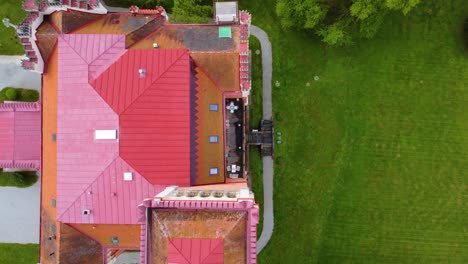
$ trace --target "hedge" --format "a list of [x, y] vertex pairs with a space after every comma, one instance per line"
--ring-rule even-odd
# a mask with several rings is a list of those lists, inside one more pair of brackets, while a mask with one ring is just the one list
[[37, 90], [21, 88], [5, 87], [0, 92], [0, 103], [2, 103], [5, 101], [14, 101], [31, 102], [35, 102], [39, 100], [39, 93]]
[[0, 169], [0, 186], [5, 186], [16, 187], [25, 188], [31, 186], [38, 181], [38, 176], [36, 172], [32, 171], [27, 171], [7, 172], [3, 172], [3, 169]]

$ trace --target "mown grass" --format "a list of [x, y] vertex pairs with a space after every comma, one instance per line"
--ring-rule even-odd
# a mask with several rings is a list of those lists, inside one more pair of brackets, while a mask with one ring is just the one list
[[[17, 37], [14, 28], [11, 27], [7, 28], [1, 22], [0, 27], [0, 55], [20, 55], [24, 54], [24, 50]], [[16, 25], [23, 20], [27, 13], [23, 10], [22, 5], [23, 1], [17, 0], [2, 0], [0, 3], [0, 20], [3, 20], [3, 18], [9, 18], [11, 22]]]
[[38, 255], [39, 249], [38, 244], [20, 244], [0, 243], [0, 262], [6, 264], [30, 264], [38, 262]]
[[241, 8], [251, 11], [254, 23], [267, 31], [273, 46], [273, 84], [279, 81], [279, 87], [273, 86], [273, 100], [275, 129], [281, 131], [283, 144], [275, 147], [275, 227], [272, 239], [259, 256], [259, 263], [463, 263], [468, 259], [468, 246], [466, 239], [468, 212], [466, 202], [468, 143], [468, 55], [463, 46], [460, 34], [464, 16], [468, 10], [468, 2], [461, 0], [442, 1], [430, 0], [421, 4], [407, 17], [391, 15], [374, 39], [358, 41], [355, 46], [344, 48], [329, 48], [309, 33], [281, 30], [274, 10], [275, 1], [241, 1]]
[[0, 186], [17, 187], [24, 188], [29, 187], [36, 183], [38, 179], [38, 176], [36, 172], [32, 171], [28, 171], [8, 172], [4, 172], [3, 169], [0, 169]]

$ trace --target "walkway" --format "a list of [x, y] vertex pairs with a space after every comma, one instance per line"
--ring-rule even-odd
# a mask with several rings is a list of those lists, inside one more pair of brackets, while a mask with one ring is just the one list
[[39, 243], [40, 204], [40, 179], [32, 186], [27, 188], [5, 187], [0, 187], [0, 243]]
[[[274, 226], [273, 203], [273, 160], [271, 156], [265, 156], [263, 159], [263, 181], [264, 193], [263, 216], [263, 229], [260, 237], [257, 243], [257, 255], [266, 246], [272, 235]], [[251, 28], [251, 34], [257, 38], [261, 42], [263, 73], [263, 119], [272, 120], [272, 91], [271, 87], [272, 79], [272, 51], [271, 44], [266, 33], [261, 29], [252, 25]]]
[[22, 56], [0, 56], [0, 90], [6, 87], [13, 87], [35, 89], [40, 91], [41, 85], [41, 75], [35, 72], [24, 70], [21, 66], [21, 59], [26, 58]]

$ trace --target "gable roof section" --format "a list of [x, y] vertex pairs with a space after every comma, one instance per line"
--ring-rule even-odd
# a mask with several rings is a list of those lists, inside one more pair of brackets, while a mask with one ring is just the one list
[[39, 103], [20, 103], [0, 104], [0, 168], [40, 168], [41, 152], [41, 115]]
[[0, 112], [0, 147], [1, 151], [0, 152], [0, 160], [13, 160], [14, 152], [14, 111], [9, 111], [7, 112]]
[[[103, 35], [60, 35], [58, 41], [59, 65], [58, 69], [57, 130], [57, 220], [68, 223], [124, 224], [136, 223], [137, 206], [139, 202], [160, 192], [166, 185], [175, 184], [182, 186], [190, 186], [190, 70], [188, 50], [139, 50], [129, 51], [124, 48], [125, 38], [121, 36]], [[119, 140], [94, 140], [94, 130], [117, 130]], [[123, 172], [133, 172], [133, 181], [123, 181]], [[147, 75], [142, 79], [137, 71], [144, 67]], [[91, 210], [92, 214], [82, 215], [85, 209]], [[83, 51], [94, 47], [98, 52]]]
[[74, 50], [76, 54], [80, 56], [87, 64], [91, 63], [108, 50], [112, 48], [119, 43], [124, 42], [125, 36], [123, 35], [110, 35], [88, 34], [65, 34], [61, 36], [65, 42]]
[[[156, 259], [165, 258], [175, 261], [170, 263], [180, 263], [176, 260], [185, 260], [191, 264], [195, 263], [199, 264], [236, 263], [246, 263], [247, 233], [248, 212], [234, 209], [231, 202], [229, 208], [222, 208], [221, 202], [215, 201], [204, 201], [205, 203], [213, 204], [214, 210], [204, 210], [200, 208], [194, 210], [190, 210], [178, 207], [179, 201], [168, 201], [167, 204], [171, 203], [171, 209], [163, 208], [153, 208], [148, 215], [150, 218], [147, 237], [148, 241], [144, 242], [148, 248], [151, 261], [147, 263], [157, 263]], [[181, 201], [180, 203], [195, 205], [200, 206], [204, 202], [194, 201]], [[165, 202], [161, 202], [161, 207], [165, 207]], [[224, 243], [218, 244], [214, 243], [221, 240]], [[146, 249], [141, 248], [142, 252]]]
[[[88, 187], [84, 189], [80, 195], [57, 220], [69, 223], [121, 224], [132, 224], [137, 222], [138, 210], [137, 205], [144, 199], [161, 192], [166, 187], [151, 184], [126, 162], [119, 157], [117, 157]], [[124, 181], [123, 173], [132, 172], [132, 181]], [[84, 216], [81, 211], [85, 209], [89, 210], [93, 213]]]
[[[120, 115], [120, 156], [153, 184], [176, 184], [180, 186], [190, 186], [190, 70], [188, 49], [166, 49], [164, 50], [129, 50], [95, 80], [90, 81], [95, 89], [114, 111]], [[140, 76], [139, 69], [144, 69], [145, 77]]]
[[[181, 49], [172, 49], [168, 50], [129, 50], [123, 55], [97, 78], [90, 82], [94, 88], [116, 113], [121, 114], [148, 88], [157, 82], [157, 81], [167, 70], [171, 74], [173, 78], [188, 78], [188, 54], [187, 50]], [[139, 72], [140, 69], [144, 69], [146, 73], [146, 77], [140, 77]]]
[[57, 130], [57, 216], [61, 216], [83, 192], [113, 161], [118, 155], [118, 142], [114, 141], [94, 142], [94, 129], [119, 129], [118, 116], [88, 83], [88, 64], [69, 44], [63, 37], [59, 37], [58, 43], [59, 63], [58, 71]]
[[179, 239], [169, 239], [168, 248], [168, 263], [193, 264], [224, 264], [224, 243], [222, 239]]

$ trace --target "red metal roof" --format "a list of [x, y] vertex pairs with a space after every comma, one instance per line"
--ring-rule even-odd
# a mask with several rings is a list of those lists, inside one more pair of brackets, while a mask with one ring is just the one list
[[[183, 49], [164, 49], [162, 50], [159, 49], [155, 50], [129, 50], [123, 55], [97, 78], [90, 82], [95, 89], [117, 114], [121, 114], [139, 97], [150, 87], [154, 85], [164, 75], [165, 78], [169, 77], [174, 81], [180, 78], [188, 81], [184, 84], [188, 85], [189, 72], [188, 57], [189, 59], [188, 51]], [[140, 77], [138, 70], [143, 68], [146, 72], [145, 77]], [[177, 95], [182, 96], [188, 91], [184, 90]], [[177, 87], [178, 89], [171, 89], [176, 91], [183, 87]]]
[[[190, 182], [190, 75], [189, 54], [187, 49], [169, 50], [125, 50], [125, 37], [113, 35], [59, 35], [58, 46], [59, 57], [58, 80], [57, 154], [57, 219], [67, 223], [99, 223], [126, 224], [137, 223], [136, 214], [136, 207], [139, 202], [160, 192], [165, 185], [189, 186]], [[118, 140], [94, 140], [94, 132], [99, 129], [118, 130]], [[132, 172], [134, 179], [130, 181], [123, 181], [123, 172]], [[141, 78], [138, 69], [145, 69], [146, 75]], [[91, 210], [91, 214], [83, 215], [85, 209]]]
[[[175, 184], [181, 186], [190, 186], [190, 80], [189, 55], [188, 50], [182, 49], [157, 50], [129, 50], [95, 80], [91, 82], [95, 89], [120, 117], [120, 156], [125, 160], [153, 184]], [[145, 76], [141, 77], [139, 73], [140, 68], [145, 71]]]
[[168, 248], [168, 263], [179, 264], [224, 264], [224, 243], [222, 239], [169, 239]]

